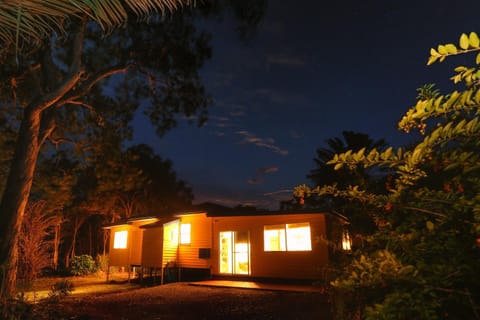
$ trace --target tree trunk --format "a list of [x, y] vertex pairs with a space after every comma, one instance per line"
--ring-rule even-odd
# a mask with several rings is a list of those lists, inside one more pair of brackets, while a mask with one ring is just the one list
[[0, 264], [3, 268], [4, 273], [3, 277], [2, 286], [3, 290], [0, 294], [4, 297], [10, 297], [14, 295], [16, 288], [16, 282], [18, 258], [18, 248], [17, 237], [20, 231], [25, 208], [27, 204], [34, 175], [35, 168], [40, 146], [39, 147], [40, 119], [41, 121], [40, 111], [26, 107], [19, 131], [15, 151], [3, 196], [0, 205]]
[[55, 227], [54, 238], [53, 249], [54, 247], [52, 266], [54, 271], [57, 272], [58, 270], [59, 249], [60, 245], [61, 227], [61, 222], [58, 222], [56, 226]]
[[107, 252], [106, 251], [107, 245], [110, 237], [110, 233], [109, 230], [104, 229], [103, 232], [103, 256], [105, 256]]

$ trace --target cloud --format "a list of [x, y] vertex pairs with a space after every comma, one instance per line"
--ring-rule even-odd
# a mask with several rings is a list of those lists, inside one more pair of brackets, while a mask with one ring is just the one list
[[254, 144], [254, 145], [259, 147], [268, 149], [276, 153], [283, 155], [288, 155], [288, 150], [286, 150], [282, 149], [275, 145], [275, 140], [271, 138], [264, 138], [258, 137], [251, 133], [247, 131], [243, 130], [235, 132], [235, 133], [244, 137], [242, 141], [239, 143], [249, 143]]
[[289, 129], [289, 134], [291, 138], [296, 139], [298, 139], [303, 138], [303, 134], [293, 129], [291, 129], [290, 131]]
[[296, 67], [294, 66], [302, 66], [306, 65], [306, 61], [303, 59], [299, 57], [295, 57], [289, 56], [285, 54], [270, 54], [266, 56], [267, 67], [274, 64], [279, 65]]
[[257, 169], [257, 170], [255, 178], [254, 178], [247, 180], [247, 183], [250, 184], [258, 184], [262, 183], [265, 175], [267, 174], [274, 173], [279, 171], [279, 168], [277, 167], [264, 167]]
[[234, 78], [234, 75], [231, 73], [211, 72], [207, 75], [207, 82], [209, 83], [209, 87], [218, 88], [224, 87], [231, 86]]
[[212, 115], [208, 117], [210, 118], [208, 119], [219, 121], [221, 122], [230, 121], [230, 118], [226, 117]]
[[234, 110], [230, 112], [230, 115], [233, 117], [241, 117], [245, 115], [245, 111], [238, 109], [236, 110]]

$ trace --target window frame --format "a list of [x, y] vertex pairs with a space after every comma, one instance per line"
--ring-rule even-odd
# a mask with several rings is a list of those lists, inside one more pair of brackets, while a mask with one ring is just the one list
[[[190, 223], [180, 223], [180, 231], [179, 229], [180, 235], [179, 244], [182, 245], [191, 245], [191, 240], [192, 232], [191, 234], [192, 224]], [[183, 229], [187, 227], [188, 225], [188, 230], [185, 230]]]
[[119, 230], [114, 232], [113, 245], [113, 249], [127, 249], [128, 245], [128, 230]]
[[[264, 225], [264, 230], [263, 234], [264, 238], [264, 252], [305, 252], [312, 251], [312, 246], [311, 227], [310, 222], [299, 222], [297, 223], [290, 223], [271, 225]], [[308, 233], [304, 233], [296, 234], [295, 229], [302, 229], [304, 228], [308, 228]], [[275, 237], [274, 232], [277, 232], [276, 238], [277, 246], [271, 246], [272, 241]], [[304, 240], [300, 240], [303, 236]]]

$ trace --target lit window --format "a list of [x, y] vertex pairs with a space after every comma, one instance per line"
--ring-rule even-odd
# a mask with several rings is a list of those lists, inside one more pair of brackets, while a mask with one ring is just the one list
[[266, 226], [264, 228], [264, 251], [312, 251], [311, 243], [310, 226], [308, 222], [306, 223], [302, 223]]
[[116, 231], [114, 235], [114, 243], [113, 248], [116, 249], [123, 249], [127, 248], [127, 239], [128, 231]]
[[287, 224], [286, 227], [287, 233], [286, 231], [287, 237], [287, 251], [312, 251], [311, 244], [310, 227], [309, 223], [298, 223], [296, 224]]
[[277, 226], [264, 226], [264, 251], [286, 251], [285, 232], [285, 225], [281, 225]]
[[180, 244], [190, 244], [191, 242], [191, 224], [181, 224], [180, 229]]

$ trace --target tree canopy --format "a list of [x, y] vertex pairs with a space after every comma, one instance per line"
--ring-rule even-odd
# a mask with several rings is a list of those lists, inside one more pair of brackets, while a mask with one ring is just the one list
[[[130, 121], [139, 108], [146, 113], [160, 135], [174, 127], [179, 114], [204, 120], [210, 99], [205, 91], [198, 72], [203, 63], [210, 57], [209, 34], [198, 29], [197, 19], [219, 13], [228, 4], [247, 26], [263, 14], [264, 1], [231, 2], [217, 1], [207, 2], [205, 6], [189, 7], [163, 15], [154, 13], [155, 9], [172, 8], [184, 2], [155, 0], [141, 2], [108, 0], [99, 2], [49, 1], [25, 3], [13, 0], [2, 3], [0, 19], [9, 19], [16, 13], [15, 27], [9, 24], [0, 38], [10, 42], [1, 58], [0, 121], [10, 124], [16, 141], [0, 206], [0, 263], [6, 272], [2, 285], [7, 295], [14, 294], [17, 254], [17, 238], [30, 192], [40, 151], [45, 146], [75, 154], [83, 153], [84, 160], [95, 154], [92, 150], [103, 135], [116, 136], [119, 144], [131, 136]], [[149, 23], [131, 20], [121, 29], [128, 15], [149, 17]], [[251, 15], [239, 9], [247, 7], [260, 8]], [[27, 29], [36, 27], [39, 33], [29, 38]], [[24, 36], [26, 46], [19, 49], [19, 36]], [[15, 35], [16, 50], [11, 50], [12, 33]], [[107, 38], [103, 26], [112, 27]], [[52, 11], [65, 13], [59, 16]], [[84, 9], [83, 5], [94, 6]], [[65, 32], [56, 33], [60, 29]]]

